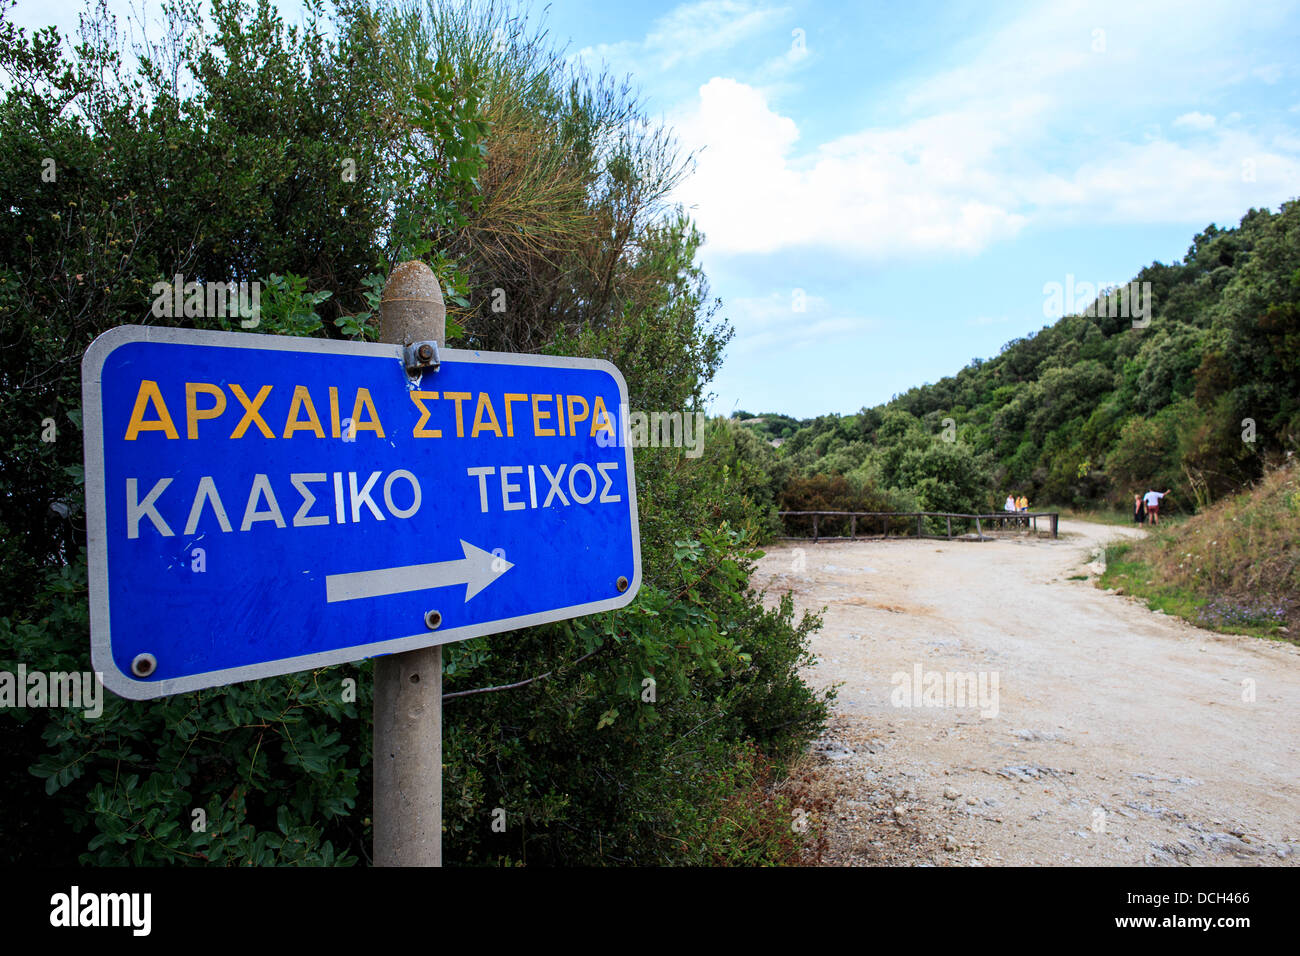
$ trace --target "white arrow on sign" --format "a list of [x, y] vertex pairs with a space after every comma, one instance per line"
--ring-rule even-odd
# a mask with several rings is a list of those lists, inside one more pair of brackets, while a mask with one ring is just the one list
[[440, 562], [330, 575], [326, 576], [327, 603], [403, 593], [462, 584], [466, 585], [465, 601], [467, 602], [515, 565], [460, 539], [465, 558]]

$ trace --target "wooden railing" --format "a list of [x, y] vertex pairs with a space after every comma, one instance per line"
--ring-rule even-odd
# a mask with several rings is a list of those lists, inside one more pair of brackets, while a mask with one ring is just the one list
[[[953, 536], [953, 519], [966, 521], [968, 535], [973, 521], [975, 540], [992, 540], [984, 534], [984, 528], [1004, 530], [1010, 525], [1038, 534], [1037, 518], [1050, 519], [1050, 536], [1057, 539], [1059, 527], [1059, 512], [999, 512], [984, 514], [933, 512], [861, 512], [839, 511], [780, 511], [779, 517], [812, 516], [812, 539], [815, 543], [822, 537], [819, 533], [819, 519], [823, 517], [849, 518], [849, 535], [831, 535], [826, 537], [841, 540], [880, 540], [890, 537], [891, 519], [916, 518], [916, 537], [951, 540]], [[880, 519], [881, 534], [858, 535], [858, 518]], [[946, 523], [946, 534], [929, 534], [924, 531], [925, 518], [944, 518]], [[896, 537], [910, 537], [910, 521]], [[784, 536], [788, 540], [807, 540], [807, 536]]]

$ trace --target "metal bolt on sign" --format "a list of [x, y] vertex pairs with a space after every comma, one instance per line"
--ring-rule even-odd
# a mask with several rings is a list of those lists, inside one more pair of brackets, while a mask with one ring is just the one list
[[425, 370], [438, 371], [441, 364], [439, 353], [439, 347], [436, 341], [408, 343], [404, 348], [404, 365], [408, 373], [415, 374]]

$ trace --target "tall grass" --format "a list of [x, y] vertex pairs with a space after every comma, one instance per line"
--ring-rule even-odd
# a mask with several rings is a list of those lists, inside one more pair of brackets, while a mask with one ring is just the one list
[[1145, 540], [1113, 547], [1108, 553], [1108, 568], [1100, 583], [1107, 587], [1123, 586], [1131, 593], [1168, 606], [1164, 608], [1202, 626], [1234, 632], [1295, 634], [1300, 619], [1300, 470], [1292, 461], [1266, 474], [1256, 485], [1221, 501], [1181, 523], [1156, 527]]
[[[374, 41], [383, 51], [382, 81], [400, 115], [410, 106], [411, 90], [446, 67], [457, 91], [473, 94], [491, 131], [484, 143], [484, 165], [478, 181], [480, 203], [458, 235], [442, 238], [443, 245], [467, 266], [471, 284], [483, 291], [503, 290], [509, 308], [456, 315], [479, 345], [509, 351], [533, 351], [546, 345], [556, 333], [573, 335], [590, 325], [606, 326], [622, 319], [626, 303], [651, 297], [656, 280], [654, 271], [635, 267], [655, 250], [656, 227], [673, 220], [672, 191], [691, 170], [691, 157], [682, 153], [671, 128], [650, 117], [630, 79], [594, 71], [554, 43], [543, 23], [511, 0], [380, 0], [370, 22]], [[433, 149], [437, 143], [416, 138], [414, 148]]]

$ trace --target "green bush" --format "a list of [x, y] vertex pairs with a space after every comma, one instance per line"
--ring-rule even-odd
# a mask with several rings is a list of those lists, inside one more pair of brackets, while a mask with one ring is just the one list
[[[445, 287], [452, 344], [609, 357], [625, 372], [634, 408], [696, 411], [730, 334], [694, 257], [702, 239], [687, 216], [664, 201], [685, 166], [619, 83], [575, 72], [523, 18], [473, 5], [428, 7], [344, 3], [301, 28], [286, 28], [271, 5], [215, 0], [207, 22], [185, 4], [171, 12], [171, 36], [129, 76], [110, 21], [92, 15], [87, 43], [70, 54], [51, 31], [28, 38], [0, 14], [0, 67], [10, 78], [0, 113], [0, 215], [0, 376], [13, 428], [0, 436], [0, 666], [84, 671], [89, 666], [79, 356], [99, 332], [129, 322], [230, 328], [230, 320], [151, 316], [152, 284], [179, 274], [202, 281], [261, 280], [267, 289], [258, 333], [374, 338], [377, 296], [390, 267], [410, 255], [428, 259]], [[783, 862], [795, 855], [788, 811], [768, 785], [825, 721], [826, 701], [799, 678], [815, 616], [796, 619], [789, 599], [769, 611], [748, 584], [756, 542], [775, 500], [761, 447], [713, 428], [698, 460], [671, 448], [635, 451], [645, 584], [636, 602], [620, 612], [450, 645], [445, 656], [445, 811], [445, 860], [464, 863]], [[371, 664], [365, 662], [139, 703], [110, 697], [96, 721], [74, 712], [8, 709], [0, 717], [0, 780], [9, 795], [0, 857], [17, 864], [349, 864], [367, 861], [370, 843]], [[497, 289], [506, 289], [507, 313], [492, 309]], [[45, 157], [55, 158], [56, 179], [42, 179]], [[41, 440], [51, 418], [60, 437]]]
[[[964, 510], [976, 502], [999, 504], [1008, 490], [1026, 494], [1034, 502], [1055, 502], [1079, 508], [1127, 507], [1135, 488], [1172, 488], [1171, 508], [1200, 508], [1249, 484], [1300, 446], [1300, 218], [1300, 201], [1290, 200], [1275, 211], [1251, 209], [1232, 230], [1210, 226], [1197, 236], [1180, 263], [1147, 265], [1133, 280], [1150, 286], [1150, 321], [1134, 326], [1134, 315], [1068, 314], [1037, 332], [1006, 344], [999, 355], [851, 416], [825, 415], [799, 424], [782, 447], [780, 457], [803, 476], [843, 474], [910, 497], [927, 510]], [[926, 447], [946, 418], [957, 431], [955, 448]]]

